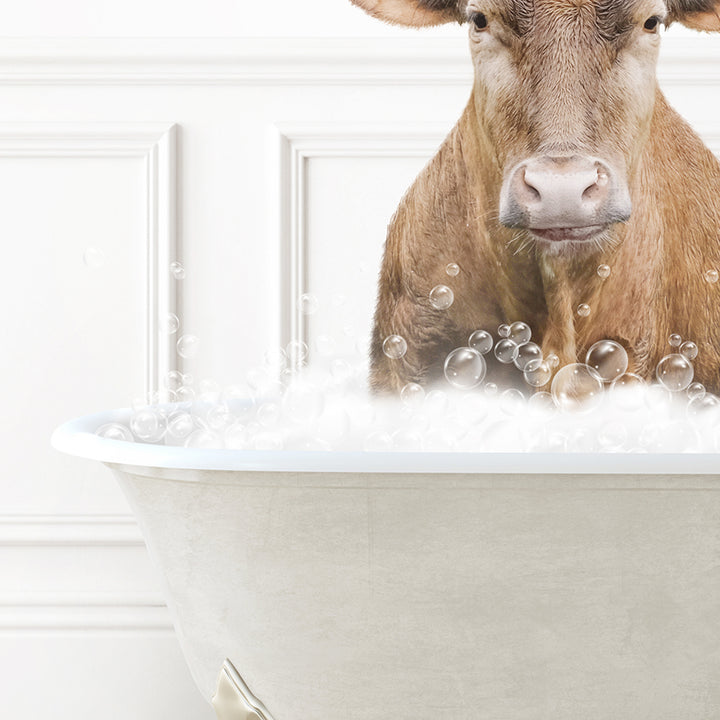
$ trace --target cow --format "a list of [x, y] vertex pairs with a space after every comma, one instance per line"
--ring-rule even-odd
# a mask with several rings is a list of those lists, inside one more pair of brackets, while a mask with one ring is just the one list
[[[556, 353], [561, 366], [582, 361], [588, 348], [599, 339], [613, 339], [628, 349], [630, 371], [650, 380], [660, 359], [672, 351], [667, 338], [674, 333], [698, 344], [694, 378], [716, 393], [720, 390], [720, 283], [714, 282], [720, 269], [720, 163], [665, 98], [655, 78], [661, 27], [677, 22], [699, 31], [720, 32], [720, 0], [351, 0], [370, 14], [387, 22], [413, 27], [452, 22], [467, 23], [474, 78], [470, 98], [457, 124], [405, 194], [388, 227], [371, 346], [370, 385], [376, 393], [397, 392], [409, 382], [427, 384], [441, 376], [443, 359], [453, 348], [467, 345], [470, 332], [520, 320], [529, 324], [545, 357]], [[438, 309], [428, 301], [431, 289], [440, 284], [451, 286], [456, 300], [448, 309]], [[399, 359], [384, 355], [383, 340], [397, 334], [407, 341], [407, 352]], [[457, 277], [445, 274], [448, 263], [460, 265]]]

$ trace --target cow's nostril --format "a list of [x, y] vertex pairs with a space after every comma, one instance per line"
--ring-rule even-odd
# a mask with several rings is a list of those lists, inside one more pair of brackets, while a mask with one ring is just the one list
[[525, 190], [529, 196], [528, 200], [529, 199], [535, 201], [540, 201], [542, 198], [540, 191], [529, 181], [527, 176], [526, 169], [522, 168], [521, 172], [522, 176], [522, 180]]

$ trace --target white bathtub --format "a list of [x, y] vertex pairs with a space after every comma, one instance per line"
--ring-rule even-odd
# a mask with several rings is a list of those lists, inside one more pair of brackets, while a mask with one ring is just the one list
[[[221, 717], [285, 720], [540, 720], [684, 720], [720, 718], [720, 457], [716, 455], [446, 454], [288, 453], [191, 450], [105, 440], [92, 434], [101, 424], [127, 418], [127, 411], [114, 411], [67, 423], [53, 435], [58, 450], [107, 463], [125, 491], [165, 585], [167, 602], [186, 658], [201, 693], [211, 701], [224, 663], [229, 659], [216, 703]], [[221, 699], [231, 686], [245, 699], [236, 706]]]

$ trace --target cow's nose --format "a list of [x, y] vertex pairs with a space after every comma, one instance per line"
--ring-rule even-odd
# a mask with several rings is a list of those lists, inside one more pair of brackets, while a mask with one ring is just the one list
[[542, 156], [529, 159], [515, 167], [505, 181], [501, 195], [500, 220], [506, 225], [537, 229], [586, 227], [627, 220], [631, 210], [629, 194], [624, 183], [620, 182], [607, 163], [595, 158], [584, 156], [557, 157], [553, 156]]

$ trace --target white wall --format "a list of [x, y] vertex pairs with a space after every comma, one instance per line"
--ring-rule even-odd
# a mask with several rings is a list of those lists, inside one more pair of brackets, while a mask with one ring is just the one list
[[[212, 717], [186, 671], [135, 524], [107, 469], [51, 452], [47, 441], [53, 427], [72, 416], [127, 403], [179, 362], [157, 325], [168, 310], [177, 311], [184, 329], [201, 337], [201, 353], [183, 368], [225, 383], [239, 380], [268, 347], [286, 342], [293, 332], [341, 334], [349, 324], [358, 332], [369, 325], [384, 228], [399, 197], [458, 116], [469, 94], [470, 73], [462, 28], [450, 27], [416, 33], [372, 22], [345, 1], [245, 3], [216, 0], [210, 3], [33, 2], [0, 9], [0, 171], [4, 350], [0, 357], [3, 407], [0, 441], [4, 470], [0, 484], [0, 717], [196, 719]], [[668, 41], [661, 75], [669, 96], [716, 148], [720, 148], [720, 39], [704, 38], [686, 43], [679, 31]], [[302, 289], [318, 294], [322, 309], [307, 328], [294, 327], [294, 300]], [[176, 284], [165, 270], [174, 257], [186, 264], [187, 278]], [[104, 261], [91, 267], [82, 261], [89, 248], [102, 253]]]

